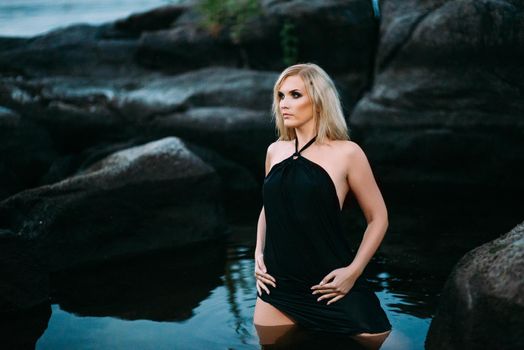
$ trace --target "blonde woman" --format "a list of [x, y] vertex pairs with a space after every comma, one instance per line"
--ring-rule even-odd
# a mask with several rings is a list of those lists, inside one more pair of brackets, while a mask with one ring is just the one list
[[[338, 93], [330, 77], [317, 65], [309, 63], [290, 66], [282, 72], [274, 86], [273, 111], [279, 138], [267, 148], [266, 175], [263, 186], [263, 207], [259, 216], [255, 254], [255, 272], [258, 295], [254, 315], [254, 323], [262, 344], [272, 344], [280, 335], [271, 330], [277, 329], [284, 330], [300, 325], [306, 329], [346, 334], [368, 348], [379, 348], [391, 330], [391, 325], [377, 298], [361, 274], [382, 241], [388, 226], [387, 210], [364, 151], [354, 142], [349, 140], [347, 126], [343, 115]], [[357, 253], [353, 254], [343, 235], [340, 218], [342, 206], [348, 192], [355, 196], [367, 220], [367, 226]]]

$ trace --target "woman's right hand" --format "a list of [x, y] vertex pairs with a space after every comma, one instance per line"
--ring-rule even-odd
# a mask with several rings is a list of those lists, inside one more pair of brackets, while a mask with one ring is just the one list
[[262, 295], [261, 288], [265, 290], [269, 294], [271, 293], [266, 285], [267, 284], [271, 285], [276, 288], [276, 282], [275, 278], [268, 274], [263, 258], [263, 254], [259, 253], [255, 255], [255, 267], [256, 287], [259, 295]]

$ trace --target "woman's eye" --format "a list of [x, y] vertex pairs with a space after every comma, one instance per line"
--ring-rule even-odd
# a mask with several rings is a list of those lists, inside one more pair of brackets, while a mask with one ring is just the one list
[[297, 98], [301, 96], [299, 93], [295, 92], [293, 93], [293, 97]]

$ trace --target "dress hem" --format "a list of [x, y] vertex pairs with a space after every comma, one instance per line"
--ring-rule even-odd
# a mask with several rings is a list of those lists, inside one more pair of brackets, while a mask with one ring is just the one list
[[273, 302], [264, 300], [257, 292], [257, 297], [263, 301], [271, 305], [290, 318], [294, 321], [296, 325], [308, 331], [323, 333], [327, 333], [336, 334], [342, 336], [352, 336], [357, 335], [363, 333], [378, 334], [383, 333], [389, 331], [393, 328], [391, 324], [386, 329], [377, 331], [366, 328], [359, 328], [358, 330], [352, 329], [351, 330], [345, 329], [346, 330], [338, 329], [328, 329], [330, 330], [320, 328], [312, 327], [308, 326], [296, 318], [296, 317], [285, 310], [282, 310], [279, 305], [275, 305]]

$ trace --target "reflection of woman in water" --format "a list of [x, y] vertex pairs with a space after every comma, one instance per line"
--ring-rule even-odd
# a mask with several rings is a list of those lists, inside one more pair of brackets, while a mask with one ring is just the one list
[[[361, 274], [380, 245], [388, 225], [387, 211], [366, 156], [361, 148], [349, 139], [337, 91], [330, 77], [316, 64], [296, 64], [283, 71], [274, 86], [273, 112], [280, 138], [268, 147], [265, 166], [266, 172], [263, 188], [263, 205], [258, 222], [255, 255], [255, 272], [258, 295], [254, 315], [254, 323], [262, 344], [271, 344], [287, 330], [297, 325], [309, 330], [348, 335], [359, 343], [371, 348], [379, 348], [391, 331], [391, 326], [377, 298]], [[349, 191], [355, 196], [367, 220], [367, 228], [357, 252], [354, 256], [341, 228], [341, 208]]]

